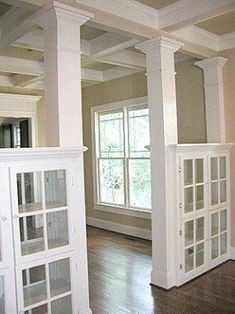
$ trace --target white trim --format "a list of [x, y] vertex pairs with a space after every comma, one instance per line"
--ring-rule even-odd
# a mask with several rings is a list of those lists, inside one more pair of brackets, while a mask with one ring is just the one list
[[205, 30], [201, 28], [194, 25], [190, 25], [190, 26], [177, 30], [171, 33], [173, 35], [182, 40], [182, 39], [195, 44], [217, 51], [219, 51], [219, 46], [221, 37]]
[[220, 36], [205, 30], [199, 27], [194, 25], [190, 25], [190, 26], [177, 30], [171, 33], [171, 35], [175, 35], [178, 39], [185, 40], [194, 44], [219, 52], [224, 50], [231, 49], [235, 47], [235, 32], [228, 33], [224, 35]]
[[93, 113], [96, 112], [108, 111], [114, 109], [119, 109], [125, 106], [131, 106], [148, 104], [148, 97], [147, 96], [141, 97], [129, 99], [112, 103], [108, 103], [96, 106], [93, 106], [91, 109]]
[[[148, 104], [148, 97], [139, 97], [113, 103], [105, 104], [91, 107], [91, 121], [92, 143], [92, 167], [93, 177], [92, 175], [93, 181], [93, 194], [95, 202], [94, 205], [94, 209], [97, 210], [130, 216], [134, 216], [140, 218], [151, 219], [151, 209], [150, 212], [141, 208], [129, 208], [129, 201], [126, 200], [126, 192], [125, 194], [125, 204], [127, 204], [127, 207], [124, 206], [100, 203], [98, 202], [99, 198], [99, 184], [98, 175], [97, 158], [98, 154], [97, 141], [97, 137], [99, 133], [96, 122], [97, 116], [94, 114], [96, 113], [114, 110], [123, 110], [123, 107], [134, 107]], [[126, 173], [124, 173], [124, 177], [126, 181]], [[124, 190], [126, 191], [126, 186]]]
[[196, 152], [219, 152], [222, 150], [226, 151], [230, 151], [234, 144], [230, 143], [217, 143], [213, 144], [185, 144], [169, 145], [168, 147], [178, 153], [189, 152], [191, 153]]
[[104, 220], [91, 217], [87, 217], [87, 225], [90, 226], [119, 233], [128, 235], [148, 240], [151, 240], [151, 230], [144, 229], [136, 227], [126, 225], [112, 222]]
[[116, 214], [124, 215], [129, 216], [147, 219], [151, 219], [151, 211], [149, 211], [141, 209], [129, 208], [112, 205], [107, 205], [100, 203], [95, 203], [94, 205], [94, 209], [99, 211], [110, 212]]
[[231, 247], [230, 252], [230, 258], [233, 260], [235, 260], [235, 247]]

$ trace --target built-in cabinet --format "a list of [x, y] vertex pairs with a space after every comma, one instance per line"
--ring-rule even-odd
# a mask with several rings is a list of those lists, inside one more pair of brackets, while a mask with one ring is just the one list
[[175, 217], [177, 233], [176, 253], [177, 259], [176, 264], [177, 272], [177, 285], [180, 285], [205, 272], [223, 262], [229, 259], [230, 241], [230, 181], [229, 158], [229, 151], [232, 145], [226, 144], [206, 144], [204, 145], [178, 145], [174, 148], [176, 160], [176, 206], [178, 214]]
[[83, 186], [82, 149], [49, 149], [8, 150], [0, 154], [0, 164], [1, 234], [0, 291], [0, 314], [11, 314], [16, 313], [23, 314], [86, 314], [90, 313], [88, 299], [88, 289], [86, 245], [84, 199]]

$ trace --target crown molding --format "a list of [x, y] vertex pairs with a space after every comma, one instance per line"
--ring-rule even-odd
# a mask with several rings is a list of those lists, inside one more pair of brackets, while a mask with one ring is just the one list
[[159, 29], [174, 27], [177, 25], [188, 24], [190, 21], [190, 24], [194, 23], [194, 24], [219, 14], [225, 13], [233, 9], [234, 9], [234, 0], [181, 0], [162, 8], [158, 10], [158, 23]]
[[193, 25], [178, 30], [171, 33], [173, 35], [182, 40], [182, 39], [201, 46], [217, 51], [219, 46], [220, 36], [218, 36], [203, 29]]
[[9, 100], [9, 99], [22, 101], [25, 102], [29, 101], [30, 102], [38, 102], [36, 101], [40, 100], [41, 96], [30, 95], [24, 94], [14, 94], [4, 93], [0, 93], [0, 98], [1, 100], [5, 99]]
[[116, 1], [110, 0], [75, 0], [76, 4], [80, 4], [100, 10], [110, 14], [113, 14], [122, 18], [127, 19], [133, 22], [138, 23], [139, 20], [142, 25], [153, 28], [158, 29], [158, 11], [143, 4], [133, 0], [114, 0]]
[[207, 31], [197, 26], [193, 25], [178, 30], [171, 33], [171, 35], [173, 35], [179, 39], [183, 40], [182, 39], [197, 45], [211, 49], [217, 52], [218, 52], [229, 49], [235, 48], [235, 32], [230, 33], [220, 36], [217, 35]]

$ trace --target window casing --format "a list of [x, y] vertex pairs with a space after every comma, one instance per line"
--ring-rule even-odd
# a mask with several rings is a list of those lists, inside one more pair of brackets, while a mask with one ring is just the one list
[[149, 125], [149, 117], [148, 104], [139, 104], [131, 105], [125, 104], [110, 108], [102, 106], [102, 108], [96, 107], [93, 111], [93, 116], [94, 128], [93, 128], [95, 143], [94, 163], [95, 167], [95, 203], [100, 205], [150, 212], [151, 210], [151, 189], [150, 166], [150, 153], [145, 147], [150, 142]]

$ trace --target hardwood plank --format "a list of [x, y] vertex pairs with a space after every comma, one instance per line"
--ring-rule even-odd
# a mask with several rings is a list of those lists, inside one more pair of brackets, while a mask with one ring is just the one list
[[94, 314], [150, 314], [154, 313], [161, 314], [206, 314], [210, 313], [219, 314], [230, 314], [235, 313], [235, 263], [230, 261], [216, 268], [204, 275], [194, 280], [180, 288], [175, 288], [169, 291], [165, 291], [159, 288], [150, 285], [151, 261], [151, 242], [146, 240], [136, 239], [123, 235], [90, 227], [88, 227], [88, 249], [90, 296], [91, 308]]

